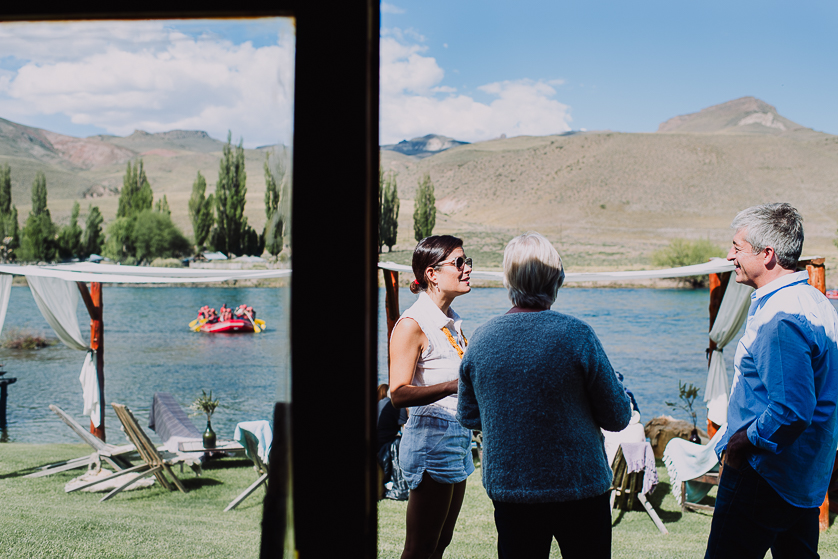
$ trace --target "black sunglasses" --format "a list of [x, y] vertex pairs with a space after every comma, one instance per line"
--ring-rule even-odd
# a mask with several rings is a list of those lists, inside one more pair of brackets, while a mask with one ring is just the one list
[[468, 258], [460, 256], [452, 260], [441, 262], [434, 266], [437, 267], [445, 265], [450, 264], [454, 265], [458, 270], [462, 270], [464, 265], [472, 268], [472, 258]]

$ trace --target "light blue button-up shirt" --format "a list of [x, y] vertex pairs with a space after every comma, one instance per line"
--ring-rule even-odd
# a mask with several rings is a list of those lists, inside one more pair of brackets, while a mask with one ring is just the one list
[[746, 428], [749, 441], [758, 448], [749, 458], [750, 464], [787, 502], [799, 507], [819, 507], [826, 495], [838, 443], [838, 314], [828, 298], [807, 283], [808, 275], [806, 271], [785, 275], [756, 290], [752, 295], [745, 332], [738, 345], [734, 360], [734, 378], [728, 412], [728, 430], [715, 449], [720, 457], [732, 434]]

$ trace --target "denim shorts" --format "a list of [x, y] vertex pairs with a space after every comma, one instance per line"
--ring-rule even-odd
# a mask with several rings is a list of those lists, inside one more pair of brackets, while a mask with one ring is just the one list
[[454, 419], [448, 420], [437, 417], [418, 415], [411, 415], [404, 429], [399, 451], [399, 464], [410, 489], [417, 489], [425, 471], [435, 481], [446, 484], [454, 484], [464, 481], [475, 469], [473, 464], [471, 448], [471, 431], [463, 427]]

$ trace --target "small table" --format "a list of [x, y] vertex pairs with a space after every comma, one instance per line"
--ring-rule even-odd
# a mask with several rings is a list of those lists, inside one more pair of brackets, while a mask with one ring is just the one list
[[178, 442], [178, 452], [226, 452], [232, 454], [244, 454], [244, 447], [238, 442], [231, 440], [225, 440], [221, 439], [217, 440], [216, 446], [212, 448], [204, 448], [202, 439], [197, 439]]

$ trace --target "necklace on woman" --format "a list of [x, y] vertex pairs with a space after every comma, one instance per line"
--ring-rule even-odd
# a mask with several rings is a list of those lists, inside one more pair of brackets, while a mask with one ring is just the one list
[[[443, 327], [442, 330], [448, 339], [451, 344], [457, 352], [461, 360], [464, 354], [464, 350], [456, 341], [447, 327]], [[464, 342], [466, 348], [468, 344], [468, 341], [463, 333], [460, 334]]]

